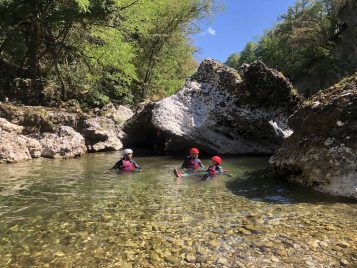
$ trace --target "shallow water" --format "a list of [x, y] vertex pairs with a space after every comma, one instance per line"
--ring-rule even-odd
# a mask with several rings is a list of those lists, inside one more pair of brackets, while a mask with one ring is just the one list
[[[172, 171], [182, 160], [171, 157], [141, 157], [134, 159], [146, 169], [143, 173], [123, 175], [108, 170], [116, 161], [118, 153], [104, 154], [91, 154], [75, 160], [52, 160], [42, 159], [10, 165], [0, 165], [0, 267], [79, 267], [218, 267], [331, 267], [343, 265], [354, 266], [357, 262], [357, 204], [351, 201], [321, 196], [274, 179], [266, 169], [267, 157], [239, 157], [224, 159], [224, 166], [234, 177], [223, 176], [202, 183], [198, 177], [174, 178]], [[201, 159], [207, 164], [208, 159]]]

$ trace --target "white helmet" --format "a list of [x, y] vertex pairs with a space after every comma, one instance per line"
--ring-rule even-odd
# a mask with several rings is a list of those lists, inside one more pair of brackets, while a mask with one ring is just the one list
[[133, 150], [129, 149], [125, 149], [124, 152], [125, 155], [132, 154], [133, 152]]

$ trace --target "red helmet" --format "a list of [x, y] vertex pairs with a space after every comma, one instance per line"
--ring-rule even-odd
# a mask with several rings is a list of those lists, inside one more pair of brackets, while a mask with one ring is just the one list
[[199, 154], [199, 150], [196, 148], [191, 148], [190, 153], [193, 154]]
[[218, 163], [219, 164], [223, 163], [222, 162], [222, 161], [221, 157], [217, 156], [214, 156], [210, 159]]

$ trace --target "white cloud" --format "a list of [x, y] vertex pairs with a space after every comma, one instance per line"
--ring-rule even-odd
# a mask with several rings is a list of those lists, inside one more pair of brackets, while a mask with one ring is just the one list
[[216, 32], [213, 28], [209, 27], [207, 31], [208, 33], [209, 34], [214, 36], [216, 33]]

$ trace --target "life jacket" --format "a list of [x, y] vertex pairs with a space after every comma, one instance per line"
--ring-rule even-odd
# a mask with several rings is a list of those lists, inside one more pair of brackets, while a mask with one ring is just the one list
[[130, 160], [122, 160], [122, 166], [119, 168], [123, 171], [131, 171], [135, 170], [135, 166], [132, 164]]
[[211, 177], [215, 176], [217, 173], [217, 166], [215, 165], [211, 166], [207, 169], [207, 171]]
[[198, 160], [197, 162], [197, 158], [187, 157], [184, 162], [184, 168], [189, 169], [198, 169], [200, 166]]

